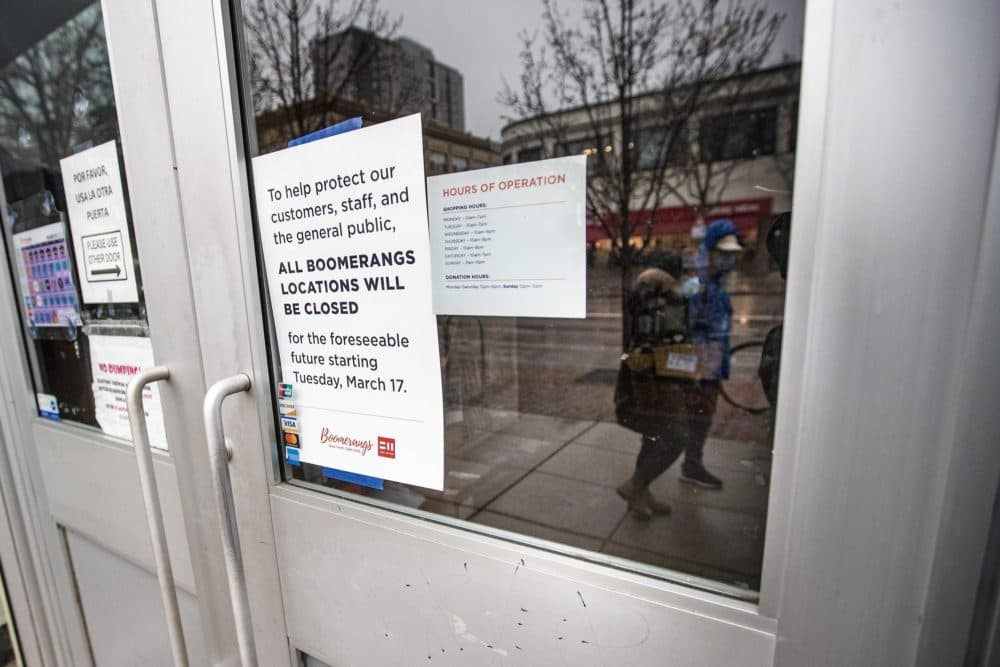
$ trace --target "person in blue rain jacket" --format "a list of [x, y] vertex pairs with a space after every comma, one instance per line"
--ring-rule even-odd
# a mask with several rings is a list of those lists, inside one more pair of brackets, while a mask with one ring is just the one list
[[714, 222], [708, 227], [704, 240], [699, 246], [695, 262], [699, 274], [685, 283], [684, 292], [689, 304], [689, 323], [693, 341], [697, 345], [705, 345], [711, 350], [714, 364], [710, 371], [715, 381], [728, 380], [730, 368], [730, 340], [733, 311], [731, 300], [724, 283], [726, 275], [732, 270], [741, 247], [738, 240], [736, 227], [731, 220], [723, 219]]

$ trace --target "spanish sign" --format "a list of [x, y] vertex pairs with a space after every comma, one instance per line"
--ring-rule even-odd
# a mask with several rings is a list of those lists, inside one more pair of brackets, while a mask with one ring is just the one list
[[436, 176], [427, 179], [428, 203], [434, 282], [434, 303], [437, 314], [582, 318], [586, 316], [586, 157], [581, 155]]
[[278, 391], [283, 437], [300, 462], [437, 489], [443, 488], [443, 425], [440, 368], [436, 321], [432, 306], [421, 125], [419, 114], [255, 157], [253, 167], [258, 218], [281, 367], [281, 384]]
[[131, 253], [131, 242], [116, 144], [114, 140], [61, 159], [60, 163], [83, 303], [129, 303], [139, 301]]
[[[126, 389], [129, 382], [141, 369], [155, 366], [151, 339], [143, 337], [89, 335], [93, 393], [96, 419], [104, 433], [130, 441], [132, 440], [126, 397]], [[154, 448], [168, 450], [165, 430], [163, 412], [157, 383], [152, 383], [143, 388], [143, 405], [150, 444]]]

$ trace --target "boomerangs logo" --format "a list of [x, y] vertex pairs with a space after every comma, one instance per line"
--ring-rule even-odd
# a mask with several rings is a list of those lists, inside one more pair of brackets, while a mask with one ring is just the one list
[[320, 444], [323, 444], [331, 448], [358, 453], [363, 456], [367, 454], [373, 447], [373, 443], [369, 440], [355, 438], [334, 433], [327, 427], [323, 427], [320, 434]]
[[396, 451], [396, 442], [394, 438], [380, 436], [377, 438], [378, 450], [378, 456], [391, 459], [395, 459]]

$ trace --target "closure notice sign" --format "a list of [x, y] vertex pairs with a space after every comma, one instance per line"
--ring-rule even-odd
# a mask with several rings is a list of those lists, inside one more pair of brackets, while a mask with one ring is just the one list
[[432, 304], [421, 124], [419, 114], [253, 158], [253, 168], [258, 218], [281, 367], [281, 423], [287, 444], [296, 444], [300, 462], [437, 489], [443, 489], [443, 420], [437, 330]]

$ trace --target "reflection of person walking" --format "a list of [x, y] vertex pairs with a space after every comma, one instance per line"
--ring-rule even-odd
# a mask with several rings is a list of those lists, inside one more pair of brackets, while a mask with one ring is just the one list
[[630, 510], [637, 517], [647, 519], [655, 513], [670, 513], [670, 505], [653, 497], [649, 490], [650, 484], [669, 468], [684, 451], [685, 457], [681, 472], [681, 481], [715, 489], [722, 489], [723, 481], [707, 470], [703, 463], [703, 451], [717, 403], [720, 381], [728, 378], [732, 305], [724, 284], [725, 275], [732, 269], [741, 248], [734, 223], [729, 220], [717, 220], [708, 226], [696, 258], [698, 275], [685, 283], [684, 292], [688, 302], [688, 326], [702, 366], [700, 381], [676, 381], [670, 406], [665, 406], [656, 433], [644, 434], [633, 476], [617, 489], [618, 494], [628, 501]]

